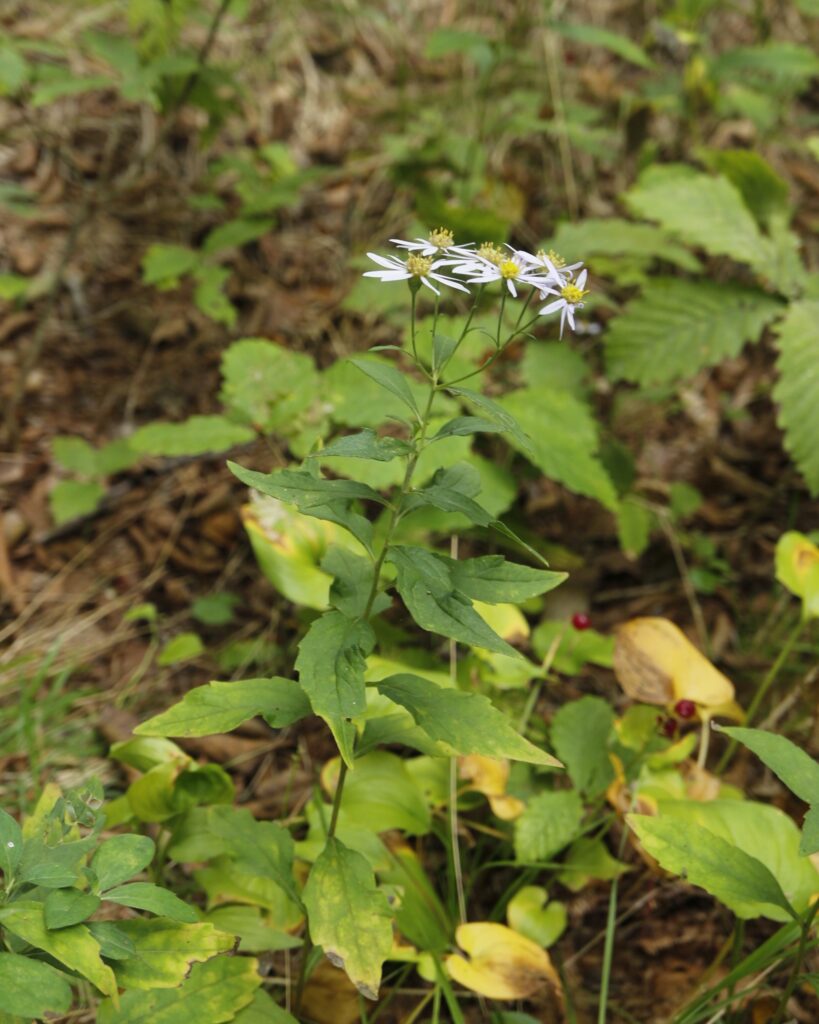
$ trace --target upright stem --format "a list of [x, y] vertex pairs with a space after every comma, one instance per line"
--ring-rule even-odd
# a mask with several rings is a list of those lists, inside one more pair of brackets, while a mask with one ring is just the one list
[[[466, 904], [460, 854], [458, 814], [457, 800], [458, 790], [458, 768], [457, 757], [452, 757], [450, 761], [449, 787], [450, 819], [450, 843], [457, 898], [460, 924], [466, 923]], [[457, 669], [457, 644], [454, 639], [450, 639], [449, 650], [449, 660], [450, 680], [455, 686]], [[458, 536], [452, 535], [450, 543], [450, 556], [455, 560], [458, 556]]]
[[806, 912], [800, 923], [801, 932], [800, 939], [791, 973], [782, 995], [772, 1024], [782, 1024], [787, 1010], [787, 1005], [796, 987], [802, 968], [813, 921], [819, 907], [819, 903], [815, 902]]

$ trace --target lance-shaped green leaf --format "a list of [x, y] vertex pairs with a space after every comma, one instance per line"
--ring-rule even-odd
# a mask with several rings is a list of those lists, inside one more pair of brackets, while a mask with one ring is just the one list
[[424, 630], [440, 634], [467, 644], [517, 658], [521, 657], [518, 651], [499, 637], [486, 623], [474, 608], [471, 601], [456, 588], [452, 573], [446, 561], [421, 548], [409, 546], [392, 546], [386, 558], [395, 565], [398, 577], [397, 582], [398, 591], [415, 622]]
[[365, 621], [352, 620], [337, 610], [331, 610], [315, 620], [300, 643], [296, 667], [301, 685], [309, 698], [314, 712], [324, 718], [331, 729], [344, 759], [351, 767], [353, 762], [353, 729], [349, 720], [362, 714], [366, 706], [364, 676], [367, 658], [374, 646], [374, 633]]
[[378, 435], [371, 429], [367, 428], [363, 431], [336, 439], [318, 451], [311, 453], [312, 458], [347, 457], [365, 459], [382, 462], [388, 462], [398, 457], [403, 457], [412, 453], [414, 447], [406, 441], [388, 436], [382, 437]]
[[171, 989], [158, 989], [150, 992], [130, 991], [123, 994], [118, 1008], [110, 1001], [103, 1002], [98, 1011], [98, 1024], [191, 1024], [221, 1024], [234, 1020], [237, 1012], [250, 1005], [261, 983], [255, 959], [244, 957], [216, 957], [206, 963], [194, 965], [189, 976], [178, 987]]
[[412, 412], [414, 417], [420, 421], [420, 413], [416, 402], [405, 376], [391, 363], [381, 360], [376, 360], [369, 358], [350, 358], [350, 362], [382, 387], [394, 395]]
[[740, 727], [720, 727], [719, 731], [742, 743], [755, 753], [799, 799], [811, 805], [811, 809], [805, 819], [799, 853], [807, 856], [819, 851], [819, 822], [816, 817], [819, 806], [819, 764], [802, 749], [785, 737], [762, 730]]
[[55, 931], [49, 931], [45, 925], [43, 904], [33, 901], [19, 901], [0, 908], [0, 925], [19, 938], [54, 957], [57, 961], [91, 981], [105, 995], [116, 997], [117, 983], [111, 968], [104, 964], [100, 957], [100, 945], [84, 925], [78, 924]]
[[130, 834], [114, 836], [101, 844], [91, 863], [91, 868], [97, 879], [97, 891], [107, 889], [126, 881], [143, 870], [152, 860], [155, 850], [155, 844], [150, 837]]
[[819, 300], [814, 299], [793, 303], [777, 330], [777, 344], [779, 351], [777, 366], [779, 378], [772, 391], [779, 407], [778, 422], [785, 432], [785, 446], [803, 475], [812, 494], [819, 495], [819, 400], [819, 337], [816, 326], [819, 321]]
[[59, 971], [48, 965], [14, 953], [0, 952], [0, 991], [3, 1003], [2, 1008], [6, 1013], [25, 1018], [42, 1018], [47, 1014], [62, 1014], [69, 1010], [72, 1000], [72, 991], [69, 983]]
[[454, 512], [462, 514], [472, 523], [486, 527], [493, 523], [493, 517], [472, 497], [480, 491], [480, 480], [476, 469], [467, 463], [458, 463], [454, 466], [440, 469], [435, 473], [430, 483], [424, 487], [410, 492], [405, 498], [402, 504], [402, 514], [406, 514], [420, 507], [431, 506], [446, 512]]
[[378, 691], [395, 703], [407, 709], [416, 723], [430, 738], [443, 744], [452, 755], [478, 754], [496, 758], [505, 758], [554, 767], [561, 767], [560, 761], [537, 747], [516, 731], [505, 716], [485, 696], [442, 687], [431, 681], [408, 673], [399, 673], [376, 683]]
[[368, 500], [386, 504], [385, 499], [368, 485], [349, 480], [320, 478], [304, 470], [279, 470], [269, 474], [249, 470], [228, 461], [229, 470], [244, 483], [262, 493], [294, 505], [301, 511], [310, 514], [312, 510], [337, 500]]
[[214, 681], [189, 691], [183, 699], [167, 710], [139, 725], [134, 731], [137, 735], [187, 737], [211, 735], [230, 731], [246, 721], [260, 715], [274, 728], [282, 728], [310, 714], [310, 703], [297, 682], [281, 677], [270, 677], [231, 682]]
[[350, 979], [366, 998], [377, 1000], [382, 965], [392, 949], [392, 915], [384, 893], [377, 889], [372, 869], [362, 855], [348, 848], [336, 838], [330, 838], [312, 868], [303, 893], [312, 941], [321, 947], [333, 964], [344, 969]]
[[[329, 603], [351, 619], [364, 617], [373, 583], [374, 566], [372, 561], [337, 545], [331, 545], [321, 563], [321, 568], [334, 577], [329, 594]], [[375, 614], [389, 606], [391, 602], [389, 597], [383, 593], [376, 596], [371, 611]]]
[[194, 923], [200, 919], [195, 910], [168, 890], [147, 882], [136, 882], [114, 887], [103, 894], [104, 900], [124, 906], [148, 911], [154, 914], [185, 923]]
[[501, 555], [489, 555], [476, 558], [460, 560], [444, 559], [449, 564], [455, 586], [470, 598], [489, 604], [510, 603], [516, 604], [550, 591], [567, 579], [568, 573], [544, 570], [509, 562]]
[[6, 886], [14, 875], [22, 855], [23, 845], [23, 837], [21, 828], [15, 819], [4, 810], [0, 809], [0, 871], [5, 877]]
[[532, 453], [532, 442], [530, 437], [523, 429], [513, 415], [497, 403], [479, 392], [464, 387], [452, 385], [446, 388], [449, 393], [463, 400], [468, 406], [477, 408], [484, 418], [497, 425], [500, 431], [509, 434], [521, 451], [528, 453]]
[[628, 824], [636, 833], [645, 849], [667, 870], [706, 890], [726, 905], [741, 919], [772, 915], [777, 921], [796, 916], [779, 883], [770, 870], [759, 860], [705, 827], [686, 821], [632, 814], [627, 816]]
[[175, 988], [183, 982], [194, 963], [205, 961], [218, 954], [232, 949], [235, 942], [234, 936], [218, 930], [210, 923], [181, 924], [162, 918], [135, 918], [117, 923], [118, 927], [135, 946], [133, 956], [116, 964], [116, 979], [120, 987], [147, 990], [158, 988]]
[[501, 433], [505, 430], [500, 424], [482, 417], [470, 416], [457, 416], [443, 425], [430, 440], [436, 441], [453, 436], [467, 436], [479, 433]]
[[72, 888], [52, 890], [43, 902], [45, 925], [50, 930], [55, 930], [71, 926], [82, 922], [97, 910], [101, 900], [97, 895]]

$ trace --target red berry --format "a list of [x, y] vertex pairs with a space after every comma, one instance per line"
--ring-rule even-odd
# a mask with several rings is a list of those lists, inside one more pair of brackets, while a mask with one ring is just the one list
[[661, 731], [666, 738], [672, 738], [675, 736], [677, 729], [677, 722], [672, 718], [667, 718], [662, 722]]
[[574, 629], [581, 631], [588, 629], [591, 625], [591, 620], [588, 614], [579, 612], [572, 615], [571, 623]]
[[681, 699], [676, 704], [674, 710], [678, 717], [684, 720], [692, 719], [696, 713], [696, 706], [693, 701], [686, 699]]

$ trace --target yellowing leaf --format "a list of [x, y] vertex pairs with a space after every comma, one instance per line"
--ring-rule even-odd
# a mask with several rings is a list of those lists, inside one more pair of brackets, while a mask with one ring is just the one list
[[788, 531], [778, 540], [775, 561], [777, 579], [796, 596], [802, 598], [806, 617], [819, 615], [819, 548], [802, 534], [796, 531]]
[[476, 611], [493, 630], [505, 640], [511, 643], [527, 638], [530, 634], [530, 625], [523, 614], [515, 604], [496, 604], [492, 605], [479, 601], [474, 601], [473, 604]]
[[525, 810], [525, 804], [517, 798], [506, 793], [510, 770], [509, 760], [486, 757], [482, 755], [468, 755], [459, 759], [459, 776], [471, 783], [469, 788], [486, 796], [495, 815], [503, 820], [514, 820]]
[[653, 704], [666, 705], [684, 699], [691, 700], [702, 708], [712, 708], [730, 704], [734, 698], [734, 685], [708, 661], [677, 626], [669, 620], [658, 617], [644, 617], [630, 620], [617, 629], [614, 656], [614, 671], [621, 686], [631, 698]]
[[502, 924], [484, 922], [461, 925], [456, 932], [457, 943], [469, 956], [469, 960], [454, 953], [447, 958], [446, 966], [452, 978], [463, 986], [488, 998], [503, 1000], [526, 999], [550, 986], [560, 993], [561, 989], [559, 978], [548, 955], [539, 945]]

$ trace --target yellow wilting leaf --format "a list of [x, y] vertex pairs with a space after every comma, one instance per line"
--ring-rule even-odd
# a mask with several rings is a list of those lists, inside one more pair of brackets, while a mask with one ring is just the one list
[[510, 764], [508, 760], [492, 758], [481, 755], [467, 755], [459, 759], [459, 776], [471, 783], [469, 788], [486, 796], [495, 815], [503, 820], [514, 820], [524, 811], [525, 805], [522, 801], [506, 792], [510, 771]]
[[476, 611], [493, 630], [507, 642], [512, 643], [525, 639], [530, 635], [531, 628], [526, 618], [517, 606], [512, 604], [503, 604], [490, 605], [476, 600], [473, 604]]
[[653, 704], [668, 705], [680, 700], [691, 700], [701, 709], [731, 706], [734, 699], [734, 685], [699, 651], [676, 625], [667, 619], [658, 617], [645, 617], [630, 620], [617, 629], [614, 656], [614, 671], [621, 686], [631, 698]]
[[548, 955], [539, 945], [502, 924], [484, 922], [461, 925], [456, 932], [457, 944], [468, 954], [469, 960], [455, 953], [446, 958], [446, 966], [452, 978], [463, 986], [488, 998], [503, 1000], [525, 999], [549, 987], [561, 994], [560, 981]]

